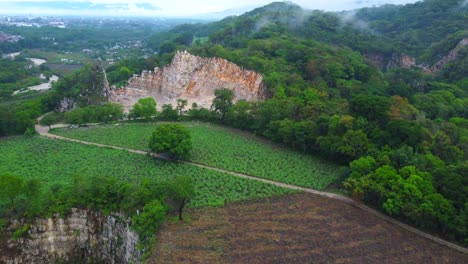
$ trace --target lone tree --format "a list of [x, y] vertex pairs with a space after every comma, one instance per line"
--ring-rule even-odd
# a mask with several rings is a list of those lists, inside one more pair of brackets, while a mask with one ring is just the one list
[[181, 116], [182, 116], [184, 112], [184, 108], [186, 107], [188, 103], [187, 100], [181, 99], [177, 99], [177, 105], [176, 110], [178, 111], [178, 115]]
[[212, 104], [211, 109], [213, 109], [215, 113], [221, 120], [224, 123], [226, 119], [227, 114], [233, 103], [234, 94], [233, 91], [226, 88], [222, 88], [220, 89], [216, 89], [214, 93], [215, 97]]
[[142, 117], [148, 120], [157, 113], [156, 106], [157, 105], [153, 97], [149, 97], [147, 98], [143, 98], [138, 100], [138, 101], [134, 106], [130, 113], [130, 115], [134, 116], [135, 117]]
[[185, 206], [195, 194], [195, 190], [192, 178], [187, 176], [178, 176], [169, 182], [169, 196], [178, 211], [179, 216], [179, 220], [182, 221], [183, 219], [183, 210]]
[[158, 116], [158, 119], [163, 120], [168, 120], [166, 121], [172, 120], [174, 121], [178, 119], [179, 116], [177, 110], [172, 108], [174, 107], [170, 104], [164, 104], [162, 107], [162, 109]]
[[191, 157], [192, 147], [192, 142], [190, 133], [187, 128], [182, 125], [178, 124], [166, 123], [157, 126], [150, 139], [149, 148], [153, 151], [157, 153], [168, 153], [172, 157], [178, 159], [188, 159]]

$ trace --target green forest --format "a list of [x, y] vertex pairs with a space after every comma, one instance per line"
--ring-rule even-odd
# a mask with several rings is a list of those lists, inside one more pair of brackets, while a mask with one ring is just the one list
[[[186, 49], [199, 56], [224, 58], [242, 66], [263, 73], [271, 98], [263, 102], [255, 103], [240, 101], [229, 108], [225, 116], [218, 116], [220, 122], [248, 131], [307, 153], [318, 153], [328, 159], [344, 165], [349, 164], [350, 174], [343, 184], [351, 196], [364, 201], [399, 219], [466, 244], [468, 221], [468, 162], [468, 74], [466, 64], [468, 47], [462, 48], [458, 57], [436, 73], [431, 74], [416, 66], [409, 68], [396, 67], [379, 69], [368, 55], [379, 54], [385, 60], [399, 53], [414, 56], [417, 64], [431, 65], [449, 53], [467, 34], [466, 19], [467, 7], [458, 8], [462, 1], [444, 1], [430, 0], [404, 6], [386, 6], [362, 9], [354, 14], [307, 11], [293, 4], [274, 3], [237, 17], [231, 17], [205, 26], [185, 25], [152, 37], [155, 41], [149, 41], [150, 48], [160, 51], [159, 59], [162, 64], [169, 62], [173, 51]], [[209, 37], [207, 42], [196, 41], [201, 37]]]
[[[461, 46], [457, 55], [437, 71], [427, 70], [448, 55], [463, 39], [468, 38], [467, 7], [462, 0], [426, 0], [403, 6], [388, 5], [337, 13], [305, 10], [295, 4], [284, 2], [273, 3], [238, 16], [228, 17], [218, 22], [180, 25], [166, 31], [146, 33], [145, 48], [152, 51], [153, 56], [124, 59], [106, 68], [107, 79], [111, 85], [122, 86], [134, 74], [169, 64], [176, 51], [183, 50], [204, 57], [220, 57], [262, 74], [269, 98], [261, 102], [233, 101], [232, 94], [218, 89], [212, 110], [194, 106], [187, 112], [168, 106], [153, 119], [153, 114], [140, 114], [136, 106], [129, 118], [143, 117], [149, 121], [203, 121], [238, 129], [287, 147], [301, 160], [291, 173], [272, 173], [274, 180], [324, 190], [330, 183], [345, 190], [346, 194], [408, 224], [466, 246], [468, 242], [468, 52], [468, 46]], [[118, 121], [123, 115], [121, 107], [108, 103], [103, 91], [104, 70], [101, 64], [88, 65], [60, 79], [50, 92], [30, 97], [26, 96], [12, 100], [10, 95], [18, 82], [34, 83], [33, 73], [21, 70], [24, 65], [22, 61], [0, 60], [0, 137], [34, 133], [33, 126], [37, 117], [58, 107], [64, 98], [72, 99], [78, 108], [57, 117], [76, 124]], [[168, 211], [165, 205], [157, 202], [145, 205], [141, 199], [159, 201], [170, 194], [158, 190], [146, 198], [153, 185], [147, 181], [138, 187], [133, 182], [117, 184], [113, 178], [104, 182], [130, 198], [110, 202], [115, 208], [106, 207], [107, 194], [91, 184], [77, 180], [72, 184], [51, 188], [41, 206], [46, 205], [49, 213], [61, 212], [55, 196], [63, 192], [64, 208], [79, 206], [112, 210], [124, 210], [136, 206], [158, 213]], [[244, 173], [260, 174], [269, 169], [252, 168], [242, 162], [235, 164], [228, 162], [241, 149], [221, 150], [207, 142], [216, 138], [234, 145], [246, 144], [247, 155], [260, 155], [249, 148], [272, 151], [266, 147], [251, 146], [238, 138], [220, 134], [205, 138], [201, 137], [215, 132], [195, 126], [191, 134], [201, 139], [195, 142], [194, 161]], [[60, 131], [56, 134], [98, 142], [147, 150], [147, 142], [137, 140], [146, 131], [148, 140], [153, 127], [140, 124], [116, 128], [105, 127], [91, 131]], [[38, 193], [34, 178], [23, 181], [12, 176], [4, 176], [10, 184], [23, 187], [21, 195], [4, 194], [12, 200], [4, 204], [4, 215], [29, 213], [36, 214], [38, 205], [32, 204], [18, 212], [10, 211], [20, 202]], [[318, 156], [324, 160], [319, 170], [330, 175], [320, 181], [307, 182], [308, 178], [287, 176], [294, 173], [303, 175], [310, 164], [303, 160], [305, 155], [315, 162]], [[195, 195], [193, 205], [222, 204], [220, 197], [202, 199]], [[273, 163], [280, 168], [285, 157], [272, 155], [270, 159], [263, 156], [258, 164]], [[82, 197], [69, 197], [70, 190], [77, 187], [86, 189]], [[277, 188], [271, 189], [258, 185], [267, 194], [283, 194], [287, 191]], [[402, 64], [402, 56], [411, 56], [415, 63], [409, 66]], [[95, 193], [99, 194], [104, 204], [96, 204], [90, 198]], [[263, 192], [257, 196], [249, 189], [243, 197], [264, 197]], [[122, 138], [122, 133], [129, 133], [129, 138]], [[216, 189], [219, 185], [206, 187]]]

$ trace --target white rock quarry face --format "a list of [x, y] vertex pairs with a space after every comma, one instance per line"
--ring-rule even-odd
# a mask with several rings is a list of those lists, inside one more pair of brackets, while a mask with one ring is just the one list
[[143, 71], [141, 75], [132, 77], [125, 88], [120, 90], [112, 90], [109, 95], [109, 100], [123, 105], [127, 112], [139, 99], [147, 97], [152, 97], [156, 100], [159, 109], [164, 104], [171, 104], [175, 106], [178, 99], [184, 99], [188, 101], [188, 108], [194, 103], [205, 108], [209, 108], [214, 98], [214, 90], [222, 88], [227, 88], [234, 91], [234, 102], [243, 99], [249, 101], [254, 101], [265, 99], [266, 95], [266, 88], [264, 84], [262, 75], [253, 71], [246, 70], [226, 60], [218, 58], [204, 58], [195, 56], [185, 51], [176, 53], [172, 61], [172, 63], [162, 68], [155, 68], [153, 72]]
[[[138, 235], [130, 229], [129, 222], [119, 214], [108, 216], [95, 211], [73, 208], [69, 215], [64, 218], [55, 217], [51, 218], [37, 219], [31, 224], [28, 232], [28, 236], [15, 240], [9, 240], [8, 244], [10, 248], [15, 248], [18, 253], [10, 256], [2, 256], [0, 253], [0, 263], [56, 263], [58, 260], [67, 261], [79, 258], [89, 259], [94, 258], [102, 260], [106, 263], [140, 263], [141, 252], [138, 249]], [[16, 228], [23, 225], [17, 221], [12, 225]]]

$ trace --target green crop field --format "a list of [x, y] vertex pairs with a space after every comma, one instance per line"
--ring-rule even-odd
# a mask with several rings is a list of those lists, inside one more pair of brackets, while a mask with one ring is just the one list
[[[323, 189], [338, 179], [342, 168], [334, 164], [310, 155], [303, 154], [271, 143], [247, 133], [210, 124], [195, 122], [188, 122], [183, 124], [190, 129], [194, 146], [193, 161], [225, 169], [291, 184], [318, 189]], [[67, 137], [81, 139], [87, 141], [145, 150], [149, 150], [148, 145], [150, 135], [158, 124], [127, 124], [111, 125], [74, 129], [61, 129], [53, 130], [52, 133]]]
[[197, 193], [189, 206], [193, 207], [222, 205], [226, 202], [246, 199], [259, 198], [290, 193], [292, 191], [255, 181], [238, 178], [233, 176], [188, 165], [156, 160], [148, 156], [131, 153], [124, 151], [108, 149], [57, 140], [36, 137], [17, 137], [0, 141], [0, 173], [21, 176], [27, 179], [32, 178], [37, 178], [46, 186], [56, 183], [70, 183], [73, 176], [110, 176], [134, 182], [138, 182], [145, 178], [165, 178], [178, 175], [187, 175], [193, 177]]

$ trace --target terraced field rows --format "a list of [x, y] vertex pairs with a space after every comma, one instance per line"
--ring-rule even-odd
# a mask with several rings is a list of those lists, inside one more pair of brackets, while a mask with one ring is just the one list
[[[238, 131], [204, 123], [191, 122], [183, 124], [191, 130], [194, 146], [193, 161], [203, 164], [286, 183], [320, 190], [325, 188], [338, 179], [343, 168], [313, 156], [299, 153], [268, 142], [252, 135]], [[85, 141], [125, 147], [149, 151], [148, 143], [151, 133], [158, 124], [123, 124], [74, 129], [59, 129], [51, 131], [52, 133], [70, 138], [80, 139]]]
[[259, 182], [236, 178], [224, 173], [207, 170], [193, 166], [157, 160], [148, 156], [135, 154], [123, 151], [101, 148], [68, 142], [37, 137], [19, 137], [0, 141], [0, 172], [7, 174], [11, 174], [29, 178], [39, 178], [44, 185], [49, 186], [55, 183], [70, 183], [73, 176], [78, 175], [85, 177], [90, 176], [110, 176], [134, 182], [139, 182], [146, 178], [161, 179], [178, 175], [188, 175], [194, 177], [197, 193], [189, 206], [195, 207], [204, 206], [217, 206], [222, 205], [226, 202], [247, 199], [251, 199], [291, 193], [291, 191], [286, 189]]
[[468, 263], [468, 255], [418, 236], [357, 208], [331, 199], [309, 194], [299, 194], [256, 201], [237, 202], [221, 208], [209, 208], [190, 211], [191, 220], [185, 223], [166, 223], [159, 234], [159, 243], [157, 244], [149, 263], [298, 263]]

